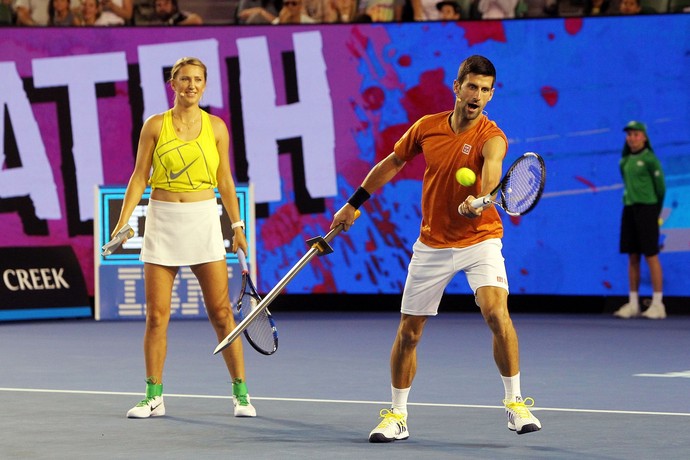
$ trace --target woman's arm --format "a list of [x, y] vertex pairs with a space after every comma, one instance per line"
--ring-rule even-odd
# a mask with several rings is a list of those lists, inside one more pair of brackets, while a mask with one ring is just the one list
[[112, 236], [128, 222], [135, 208], [139, 204], [142, 195], [147, 187], [150, 174], [154, 149], [161, 129], [162, 121], [162, 114], [158, 114], [147, 119], [142, 128], [137, 149], [137, 155], [134, 170], [129, 180], [124, 197], [119, 219], [113, 231]]

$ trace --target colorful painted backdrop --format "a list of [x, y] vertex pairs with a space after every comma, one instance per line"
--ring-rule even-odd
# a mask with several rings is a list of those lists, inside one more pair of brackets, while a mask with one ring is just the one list
[[[166, 71], [179, 56], [195, 55], [209, 66], [208, 88], [202, 104], [231, 125], [231, 153], [236, 181], [254, 183], [257, 215], [257, 266], [261, 291], [268, 291], [306, 251], [305, 239], [326, 233], [332, 217], [375, 162], [389, 153], [398, 137], [421, 115], [453, 108], [451, 86], [461, 60], [471, 54], [485, 54], [499, 70], [495, 95], [486, 110], [510, 138], [507, 162], [530, 150], [544, 155], [548, 168], [546, 194], [536, 211], [520, 219], [505, 218], [504, 247], [512, 293], [571, 295], [624, 295], [627, 291], [626, 258], [617, 252], [622, 186], [617, 165], [624, 139], [622, 128], [631, 118], [648, 122], [651, 141], [664, 166], [668, 187], [662, 230], [666, 295], [690, 296], [686, 273], [690, 248], [690, 212], [686, 199], [690, 183], [690, 14], [627, 18], [564, 19], [296, 27], [115, 28], [109, 29], [0, 29], [0, 139], [0, 246], [46, 246], [70, 244], [77, 254], [92, 294], [94, 186], [126, 184], [133, 167], [138, 133], [146, 116], [168, 109], [173, 98], [165, 84]], [[286, 289], [291, 293], [400, 293], [411, 249], [420, 223], [420, 180], [424, 166], [421, 158], [414, 161], [362, 208], [364, 213], [352, 230], [336, 239], [332, 255], [314, 260]], [[449, 286], [449, 293], [469, 293], [462, 275]]]

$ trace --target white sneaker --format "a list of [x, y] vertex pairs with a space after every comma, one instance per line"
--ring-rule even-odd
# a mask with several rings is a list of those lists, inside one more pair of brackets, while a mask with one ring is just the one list
[[613, 315], [620, 318], [627, 319], [635, 317], [640, 314], [639, 306], [631, 303], [626, 303], [621, 307], [613, 313]]
[[376, 443], [391, 442], [397, 440], [406, 440], [409, 436], [409, 432], [407, 426], [407, 416], [394, 409], [384, 409], [380, 411], [380, 416], [383, 420], [379, 423], [377, 427], [372, 430], [369, 436], [369, 442]]
[[516, 431], [518, 435], [541, 430], [541, 422], [529, 411], [528, 407], [532, 407], [534, 404], [534, 400], [530, 397], [523, 399], [518, 396], [515, 401], [511, 402], [507, 400], [503, 401], [508, 419], [508, 429], [512, 431]]
[[257, 413], [255, 408], [251, 403], [249, 394], [238, 396], [233, 395], [234, 417], [256, 417]]
[[667, 315], [666, 314], [665, 308], [664, 304], [660, 303], [652, 303], [647, 310], [645, 310], [642, 314], [643, 317], [649, 319], [665, 319]]
[[141, 401], [134, 407], [127, 412], [127, 418], [145, 418], [165, 415], [165, 410], [164, 401], [162, 396], [154, 396], [156, 397], [146, 398]]

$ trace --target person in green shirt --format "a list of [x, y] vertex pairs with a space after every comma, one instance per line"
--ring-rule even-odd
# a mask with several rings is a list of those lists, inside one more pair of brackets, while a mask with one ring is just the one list
[[665, 194], [665, 182], [661, 165], [651, 146], [647, 133], [646, 125], [638, 121], [631, 121], [624, 128], [626, 139], [621, 160], [619, 164], [624, 183], [623, 206], [620, 240], [620, 252], [628, 255], [629, 301], [616, 311], [614, 315], [621, 318], [632, 318], [640, 315], [640, 310], [638, 293], [640, 282], [640, 265], [643, 254], [649, 267], [653, 291], [652, 301], [648, 309], [642, 313], [643, 317], [650, 319], [663, 319], [667, 315], [662, 301], [663, 279], [662, 269], [659, 258], [659, 221]]

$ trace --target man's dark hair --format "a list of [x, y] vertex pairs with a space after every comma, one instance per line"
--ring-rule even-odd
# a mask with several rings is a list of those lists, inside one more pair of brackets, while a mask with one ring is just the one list
[[458, 71], [457, 80], [461, 84], [466, 76], [471, 73], [480, 75], [493, 77], [492, 87], [496, 80], [496, 70], [491, 61], [484, 57], [479, 55], [473, 55], [464, 60], [461, 64]]

